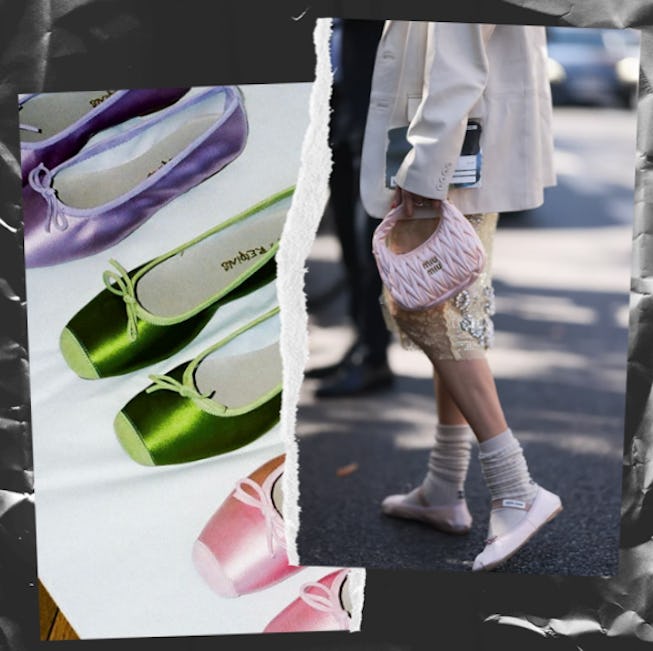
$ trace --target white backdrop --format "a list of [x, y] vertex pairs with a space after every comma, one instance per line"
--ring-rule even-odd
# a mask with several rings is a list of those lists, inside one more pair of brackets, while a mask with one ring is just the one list
[[89, 258], [27, 272], [27, 290], [33, 430], [38, 567], [39, 577], [82, 638], [198, 635], [259, 632], [278, 611], [297, 596], [301, 584], [325, 576], [332, 568], [308, 568], [266, 591], [233, 599], [221, 598], [210, 590], [191, 564], [191, 546], [204, 525], [232, 489], [236, 481], [285, 449], [278, 426], [249, 446], [220, 457], [178, 466], [153, 468], [137, 465], [122, 449], [113, 432], [113, 419], [120, 408], [148, 384], [148, 373], [162, 373], [191, 358], [235, 328], [275, 304], [275, 286], [270, 286], [220, 309], [193, 344], [167, 360], [122, 377], [90, 381], [78, 378], [66, 365], [58, 350], [59, 333], [74, 313], [103, 288], [101, 276], [112, 256], [128, 270], [194, 237], [261, 200], [297, 182], [302, 141], [308, 124], [311, 83], [242, 86], [251, 131], [244, 151], [232, 164], [161, 209], [133, 234], [114, 247]]

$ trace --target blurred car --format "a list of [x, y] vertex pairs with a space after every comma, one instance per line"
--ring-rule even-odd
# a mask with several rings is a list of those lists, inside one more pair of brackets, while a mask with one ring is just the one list
[[554, 103], [578, 103], [598, 105], [615, 104], [633, 108], [636, 104], [639, 73], [639, 57], [640, 45], [639, 32], [631, 29], [620, 30], [612, 29], [556, 27], [547, 27], [549, 77]]

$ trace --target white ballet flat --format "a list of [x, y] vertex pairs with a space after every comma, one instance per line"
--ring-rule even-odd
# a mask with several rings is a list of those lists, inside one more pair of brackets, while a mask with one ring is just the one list
[[[476, 558], [473, 564], [472, 571], [488, 570], [494, 569], [514, 555], [522, 547], [547, 523], [554, 519], [562, 510], [561, 498], [539, 486], [535, 498], [523, 519], [509, 532], [489, 539], [484, 549]], [[502, 508], [522, 508], [513, 500], [504, 500]]]
[[[421, 487], [417, 487], [409, 493], [387, 496], [382, 503], [382, 510], [386, 515], [424, 522], [441, 531], [453, 534], [466, 534], [471, 530], [472, 518], [466, 502], [463, 498], [454, 504], [445, 506], [430, 506], [422, 494]], [[415, 504], [416, 499], [420, 504]]]

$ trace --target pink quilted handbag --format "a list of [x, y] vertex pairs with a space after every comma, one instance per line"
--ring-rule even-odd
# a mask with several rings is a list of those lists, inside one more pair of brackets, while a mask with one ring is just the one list
[[404, 217], [403, 206], [399, 205], [388, 213], [374, 232], [372, 247], [382, 281], [398, 305], [406, 310], [419, 311], [438, 305], [474, 282], [485, 266], [485, 253], [479, 237], [471, 224], [454, 205], [446, 201], [442, 201], [441, 219], [432, 235], [415, 249], [401, 254], [394, 253], [388, 248], [386, 240], [396, 223]]

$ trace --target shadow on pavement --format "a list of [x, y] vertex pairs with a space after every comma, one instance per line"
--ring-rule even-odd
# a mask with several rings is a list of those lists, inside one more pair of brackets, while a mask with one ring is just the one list
[[[510, 310], [495, 315], [496, 330], [504, 337], [510, 337], [512, 354], [528, 356], [519, 372], [498, 377], [497, 386], [511, 427], [521, 439], [534, 480], [561, 495], [566, 510], [498, 572], [592, 576], [613, 574], [617, 571], [624, 415], [627, 331], [614, 316], [626, 301], [622, 293], [519, 287], [496, 281], [497, 295], [510, 306], [511, 299], [525, 296], [540, 301], [562, 300], [592, 316], [581, 323], [525, 317]], [[318, 401], [312, 397], [315, 381], [304, 381], [297, 419], [300, 461], [300, 506], [302, 510], [298, 547], [302, 564], [313, 565], [468, 571], [476, 554], [483, 548], [489, 510], [488, 498], [474, 451], [466, 491], [475, 524], [470, 535], [458, 537], [441, 533], [417, 523], [391, 519], [380, 514], [380, 501], [388, 494], [407, 491], [422, 480], [435, 422], [434, 406], [430, 379], [397, 374], [395, 388], [375, 395]], [[313, 329], [344, 324], [342, 296], [334, 294], [329, 301], [314, 304], [311, 319]], [[310, 262], [311, 275], [318, 270], [323, 282], [337, 282], [337, 266], [323, 260]], [[357, 470], [345, 476], [337, 476], [337, 470], [355, 462]], [[308, 296], [316, 295], [317, 284], [308, 283]], [[537, 359], [537, 368], [527, 368], [531, 359]]]

